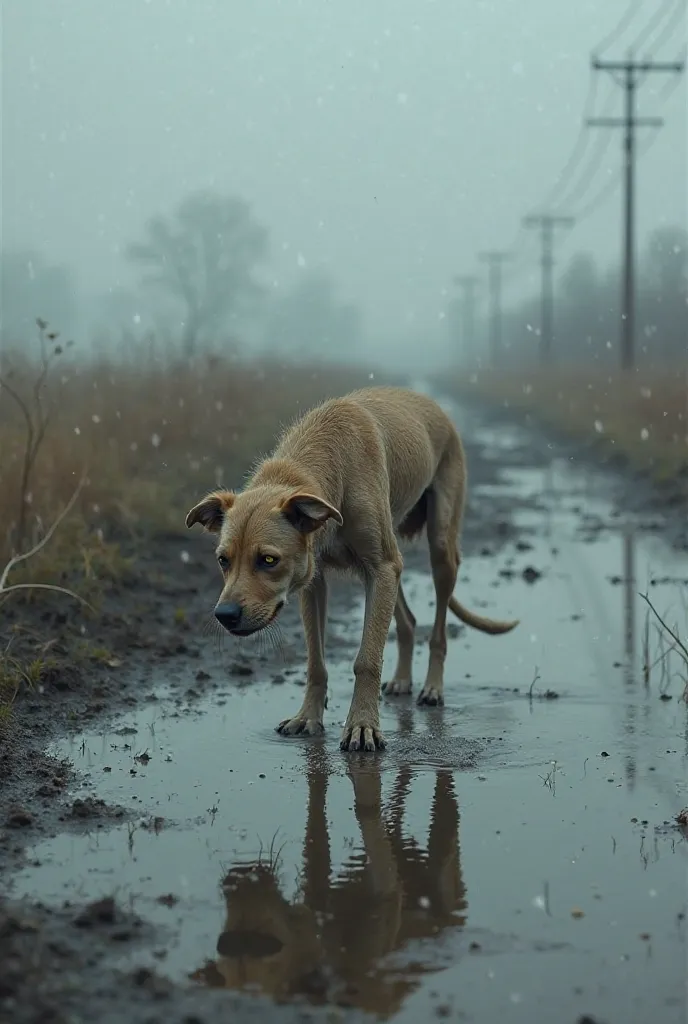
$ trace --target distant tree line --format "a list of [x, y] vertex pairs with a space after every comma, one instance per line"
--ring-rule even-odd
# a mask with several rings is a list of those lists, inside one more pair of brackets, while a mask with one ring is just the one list
[[[680, 226], [665, 226], [653, 231], [639, 253], [636, 272], [636, 361], [639, 366], [688, 366], [688, 232]], [[619, 341], [621, 325], [622, 273], [619, 265], [602, 270], [590, 253], [580, 252], [573, 256], [557, 281], [555, 296], [553, 362], [559, 366], [596, 365], [614, 367], [619, 366]], [[541, 303], [539, 291], [504, 311], [502, 333], [504, 350], [503, 361], [506, 365], [538, 365], [539, 355]], [[462, 307], [458, 298], [453, 298], [447, 311], [448, 329], [455, 351], [465, 353], [462, 331]], [[476, 330], [476, 348], [483, 360], [487, 359], [489, 326], [483, 314]]]
[[249, 331], [267, 350], [282, 355], [338, 357], [359, 347], [363, 322], [359, 308], [337, 299], [335, 284], [326, 271], [298, 268], [296, 283], [290, 288], [267, 287], [261, 273], [267, 269], [270, 251], [268, 230], [256, 220], [249, 205], [239, 197], [201, 189], [186, 196], [170, 214], [153, 216], [144, 227], [141, 238], [126, 248], [126, 258], [139, 277], [139, 286], [115, 287], [90, 302], [78, 298], [74, 280], [66, 268], [50, 266], [37, 252], [2, 250], [0, 273], [0, 344], [26, 346], [35, 332], [36, 317], [43, 317], [65, 334], [74, 331], [80, 311], [93, 341], [107, 349], [132, 355], [154, 345], [158, 354], [174, 352], [187, 360], [207, 351], [241, 354], [244, 334]]

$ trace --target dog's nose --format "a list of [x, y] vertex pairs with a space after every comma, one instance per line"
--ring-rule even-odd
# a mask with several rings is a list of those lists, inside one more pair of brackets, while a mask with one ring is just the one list
[[233, 603], [224, 603], [217, 606], [215, 610], [215, 615], [220, 624], [226, 629], [230, 631], [238, 626], [242, 616], [242, 606], [234, 601]]

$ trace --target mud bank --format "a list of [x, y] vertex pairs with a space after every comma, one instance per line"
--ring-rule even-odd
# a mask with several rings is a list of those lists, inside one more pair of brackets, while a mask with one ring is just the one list
[[[686, 839], [674, 820], [684, 804], [687, 751], [681, 663], [662, 644], [638, 592], [647, 590], [657, 607], [670, 616], [688, 566], [666, 543], [669, 520], [624, 498], [622, 478], [580, 467], [529, 432], [507, 428], [466, 409], [455, 411], [467, 445], [470, 481], [460, 592], [463, 601], [501, 617], [520, 616], [521, 626], [507, 637], [489, 638], [452, 624], [444, 709], [420, 709], [408, 698], [384, 698], [380, 710], [389, 749], [378, 758], [342, 756], [336, 743], [350, 695], [351, 660], [360, 636], [361, 606], [358, 588], [341, 583], [333, 592], [328, 640], [331, 691], [324, 740], [281, 739], [272, 727], [301, 701], [303, 648], [295, 613], [285, 620], [282, 652], [245, 645], [218, 650], [202, 632], [218, 585], [208, 546], [196, 537], [159, 538], [143, 558], [140, 581], [114, 605], [130, 624], [127, 643], [104, 637], [113, 661], [71, 688], [36, 695], [17, 708], [14, 750], [3, 747], [2, 911], [0, 953], [8, 965], [0, 1005], [12, 1020], [210, 1021], [229, 1014], [232, 1020], [370, 1019], [486, 1021], [684, 1021]], [[415, 690], [422, 684], [433, 598], [423, 546], [407, 553], [407, 597], [418, 621]], [[391, 671], [395, 648], [390, 637], [385, 665]]]

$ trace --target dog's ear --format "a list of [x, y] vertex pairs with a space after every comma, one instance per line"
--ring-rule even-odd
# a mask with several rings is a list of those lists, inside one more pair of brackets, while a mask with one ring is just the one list
[[232, 508], [235, 498], [234, 493], [229, 491], [217, 491], [209, 494], [198, 504], [189, 511], [185, 521], [187, 528], [191, 528], [195, 523], [201, 523], [205, 530], [212, 533], [218, 533], [221, 528], [224, 514]]
[[309, 494], [297, 493], [284, 500], [280, 505], [280, 510], [285, 517], [299, 532], [310, 533], [322, 526], [330, 519], [334, 519], [339, 526], [343, 525], [343, 519], [341, 514], [337, 509], [322, 498]]

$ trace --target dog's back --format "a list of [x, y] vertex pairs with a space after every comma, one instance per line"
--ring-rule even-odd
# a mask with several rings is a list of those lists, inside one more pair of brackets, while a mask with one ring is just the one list
[[355, 491], [371, 489], [373, 473], [377, 482], [381, 473], [387, 477], [389, 499], [393, 521], [404, 537], [416, 536], [425, 524], [424, 495], [434, 479], [441, 461], [447, 456], [451, 458], [460, 476], [459, 486], [463, 488], [465, 477], [463, 449], [454, 425], [442, 408], [430, 397], [406, 389], [394, 387], [372, 387], [358, 390], [340, 398], [330, 399], [307, 413], [284, 434], [276, 451], [276, 456], [308, 453], [309, 461], [321, 464], [321, 475], [330, 475], [336, 466], [346, 479], [349, 499], [359, 499]]

